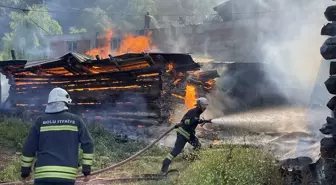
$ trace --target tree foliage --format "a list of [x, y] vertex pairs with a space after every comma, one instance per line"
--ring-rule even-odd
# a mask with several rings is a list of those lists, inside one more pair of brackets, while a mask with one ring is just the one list
[[32, 7], [28, 7], [30, 11], [26, 12], [19, 12], [15, 11], [11, 12], [9, 16], [12, 20], [10, 24], [11, 32], [6, 34], [2, 39], [4, 46], [4, 58], [9, 58], [9, 51], [15, 48], [18, 58], [32, 59], [37, 59], [43, 57], [47, 55], [48, 42], [45, 35], [51, 35], [62, 34], [62, 29], [58, 22], [52, 18], [48, 11], [46, 7], [39, 5], [33, 5]]
[[70, 35], [71, 34], [75, 34], [86, 33], [87, 32], [85, 28], [78, 29], [75, 27], [70, 27], [69, 30]]
[[98, 7], [94, 7], [96, 8], [85, 8], [81, 17], [80, 18], [78, 25], [83, 28], [88, 32], [90, 33], [94, 33], [98, 32], [101, 33], [111, 28], [111, 20], [107, 14], [104, 10]]
[[156, 4], [156, 0], [126, 0], [128, 1], [122, 0], [99, 0], [95, 3], [101, 7], [107, 8], [106, 9], [106, 11], [108, 15], [112, 20], [113, 25], [121, 29], [136, 29], [143, 28], [144, 26], [144, 17], [146, 13], [146, 12], [150, 12], [152, 15], [157, 13]]
[[[0, 1], [1, 5], [6, 6], [11, 6], [9, 7], [15, 6], [15, 7], [23, 4], [25, 2], [22, 0], [2, 0]], [[0, 15], [3, 16], [4, 16], [9, 13], [11, 9], [3, 7], [0, 7]]]

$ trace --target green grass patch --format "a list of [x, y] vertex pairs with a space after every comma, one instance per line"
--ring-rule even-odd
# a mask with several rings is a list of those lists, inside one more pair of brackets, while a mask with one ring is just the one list
[[[147, 181], [128, 183], [128, 185], [211, 185], [228, 185], [237, 184], [242, 185], [246, 184], [251, 185], [259, 185], [270, 184], [274, 185], [281, 184], [282, 178], [280, 174], [278, 165], [274, 162], [272, 155], [265, 152], [260, 149], [247, 147], [224, 145], [218, 148], [212, 149], [206, 149], [199, 151], [188, 153], [187, 152], [180, 155], [172, 162], [171, 169], [179, 169], [181, 173], [160, 181]], [[130, 141], [126, 143], [120, 143], [115, 140], [113, 135], [104, 129], [103, 125], [95, 123], [87, 125], [90, 132], [94, 140], [95, 146], [94, 162], [93, 165], [94, 170], [103, 168], [127, 158], [135, 153], [145, 147], [148, 143], [134, 141]], [[156, 173], [160, 170], [162, 161], [170, 149], [155, 147], [140, 157], [128, 163], [109, 172], [100, 175], [100, 177], [116, 178], [142, 174], [147, 173]], [[29, 130], [30, 125], [21, 121], [20, 119], [12, 118], [0, 119], [0, 147], [13, 149], [17, 151], [21, 151]], [[0, 181], [12, 181], [19, 180], [20, 172], [20, 165], [18, 155], [0, 172]]]
[[19, 150], [22, 150], [25, 141], [28, 135], [28, 132], [31, 125], [28, 123], [21, 120], [21, 119], [11, 117], [9, 118], [0, 118], [0, 147], [3, 148], [7, 148]]
[[228, 185], [237, 184], [242, 185], [246, 184], [251, 185], [277, 184], [281, 184], [282, 180], [278, 165], [273, 162], [274, 161], [273, 157], [260, 149], [247, 147], [235, 146], [228, 146], [221, 149], [210, 149], [201, 151], [199, 159], [193, 163], [185, 170], [183, 172], [179, 178], [177, 184], [182, 185], [187, 185], [191, 184], [196, 185], [209, 185], [213, 184], [224, 185]]
[[19, 157], [15, 157], [0, 174], [0, 182], [4, 182], [15, 181], [19, 179], [20, 179], [21, 171], [21, 166]]

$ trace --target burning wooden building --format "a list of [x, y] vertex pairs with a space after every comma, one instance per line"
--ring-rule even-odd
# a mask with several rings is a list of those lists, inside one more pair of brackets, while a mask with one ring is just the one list
[[48, 94], [52, 88], [59, 87], [66, 89], [69, 93], [73, 101], [70, 111], [80, 114], [84, 117], [89, 117], [93, 118], [98, 116], [106, 119], [125, 122], [132, 124], [149, 125], [157, 124], [167, 122], [172, 112], [172, 105], [176, 103], [184, 103], [192, 105], [197, 95], [199, 96], [203, 95], [211, 90], [215, 78], [219, 77], [216, 70], [212, 71], [199, 72], [200, 65], [194, 62], [191, 56], [187, 54], [145, 53], [133, 53], [116, 56], [110, 56], [105, 59], [100, 59], [98, 55], [95, 60], [76, 53], [69, 53], [59, 59], [51, 60], [30, 61], [20, 60], [2, 61], [0, 64], [1, 72], [7, 77], [10, 88], [8, 98], [5, 103], [6, 107], [21, 112], [37, 115], [44, 111], [47, 102]]

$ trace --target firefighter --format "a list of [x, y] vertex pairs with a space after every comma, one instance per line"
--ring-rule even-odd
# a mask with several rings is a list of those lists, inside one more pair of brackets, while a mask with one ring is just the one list
[[36, 157], [34, 168], [34, 185], [71, 185], [75, 184], [79, 163], [79, 143], [83, 151], [82, 160], [82, 172], [85, 177], [83, 181], [88, 181], [91, 169], [93, 154], [93, 141], [82, 119], [74, 114], [68, 112], [68, 107], [72, 100], [67, 92], [61, 88], [54, 88], [49, 94], [48, 103], [45, 110], [45, 114], [39, 117], [31, 128], [27, 139], [24, 145], [21, 161], [21, 176], [24, 182], [29, 178], [32, 165]]
[[181, 153], [184, 147], [187, 142], [191, 144], [194, 148], [194, 150], [200, 149], [201, 145], [198, 139], [195, 135], [195, 130], [198, 124], [203, 124], [206, 122], [211, 122], [211, 120], [207, 121], [200, 119], [200, 115], [204, 112], [208, 105], [208, 101], [206, 98], [202, 97], [198, 99], [197, 100], [196, 107], [188, 111], [184, 116], [179, 124], [175, 125], [175, 128], [177, 128], [177, 136], [175, 144], [173, 150], [167, 155], [162, 164], [161, 173], [165, 174], [168, 170], [169, 166], [171, 162], [177, 155]]
[[144, 30], [146, 30], [150, 28], [150, 25], [151, 17], [149, 12], [147, 12], [145, 16], [145, 23]]

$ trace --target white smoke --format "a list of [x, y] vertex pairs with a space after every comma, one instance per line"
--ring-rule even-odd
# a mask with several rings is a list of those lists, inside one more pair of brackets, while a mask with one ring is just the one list
[[[285, 136], [301, 133], [307, 134], [299, 137], [276, 137], [265, 143], [267, 143], [277, 147], [273, 148], [277, 153], [286, 158], [292, 158], [302, 156], [309, 156], [316, 162], [319, 152], [319, 141], [323, 136], [318, 130], [325, 122], [325, 118], [330, 114], [330, 110], [327, 109], [326, 104], [331, 97], [323, 83], [328, 78], [329, 68], [329, 62], [324, 60], [320, 54], [320, 47], [327, 38], [320, 35], [321, 28], [327, 21], [324, 16], [324, 12], [327, 7], [333, 3], [329, 0], [317, 1], [276, 1], [276, 8], [272, 14], [272, 24], [266, 23], [264, 19], [259, 19], [260, 33], [258, 43], [261, 46], [262, 54], [261, 58], [269, 64], [264, 66], [268, 79], [275, 84], [280, 93], [290, 102], [291, 106], [286, 110], [275, 109], [274, 113], [269, 113], [261, 111], [249, 116], [245, 119], [246, 114], [241, 114], [225, 117], [224, 116], [221, 122], [218, 118], [217, 121], [224, 125], [247, 129], [256, 132], [286, 132]], [[275, 30], [275, 34], [265, 35], [261, 32], [269, 27]], [[298, 107], [302, 109], [301, 111], [295, 111], [294, 107]], [[259, 122], [251, 120], [251, 118], [259, 119]], [[266, 138], [262, 136], [260, 142]], [[231, 117], [233, 121], [230, 125]], [[309, 139], [309, 143], [304, 141]]]

